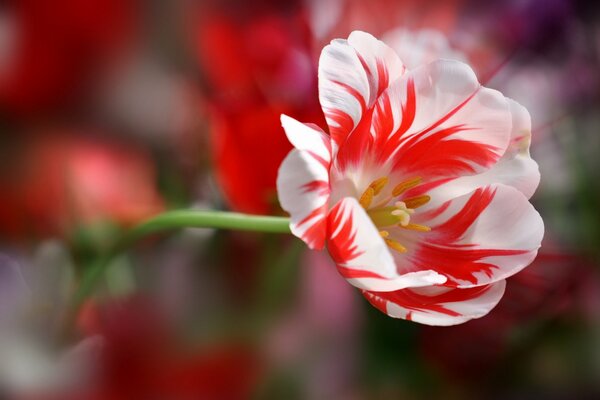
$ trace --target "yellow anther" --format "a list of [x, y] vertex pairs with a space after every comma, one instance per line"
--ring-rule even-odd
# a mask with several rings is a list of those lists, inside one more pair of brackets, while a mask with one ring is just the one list
[[402, 245], [398, 242], [392, 239], [390, 239], [386, 238], [385, 241], [388, 246], [392, 249], [398, 252], [402, 253], [406, 253], [407, 251], [407, 249]]
[[406, 199], [403, 200], [407, 207], [411, 209], [415, 209], [422, 206], [426, 204], [431, 200], [430, 196], [426, 195], [420, 195], [422, 196], [418, 196]]
[[389, 232], [384, 230], [380, 231], [379, 232], [380, 236], [383, 238], [387, 238], [389, 236]]
[[427, 226], [418, 224], [417, 224], [410, 223], [405, 226], [404, 226], [400, 224], [397, 226], [407, 229], [422, 232], [427, 232], [431, 231], [431, 228]]
[[378, 195], [381, 191], [387, 184], [389, 180], [387, 176], [385, 176], [380, 178], [373, 181], [373, 182], [368, 186], [374, 190], [374, 196]]
[[398, 184], [393, 188], [392, 193], [393, 196], [396, 197], [400, 195], [410, 189], [418, 185], [422, 182], [422, 178], [420, 177], [416, 177], [409, 179], [402, 182]]
[[368, 187], [365, 191], [360, 198], [359, 202], [362, 207], [366, 209], [371, 205], [375, 192], [373, 188], [372, 187]]

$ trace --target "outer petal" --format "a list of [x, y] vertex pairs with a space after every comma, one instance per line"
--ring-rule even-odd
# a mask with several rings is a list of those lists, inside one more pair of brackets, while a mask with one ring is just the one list
[[328, 249], [341, 274], [353, 285], [366, 290], [387, 291], [397, 290], [408, 287], [429, 286], [433, 284], [440, 284], [446, 281], [445, 277], [433, 271], [420, 271], [404, 274], [399, 274], [393, 258], [384, 241], [366, 213], [355, 198], [347, 197], [336, 204], [329, 213], [327, 227]]
[[511, 115], [508, 102], [499, 92], [482, 87], [478, 82], [474, 73], [469, 66], [458, 61], [440, 60], [408, 72], [380, 96], [374, 111], [370, 135], [370, 144], [359, 149], [350, 149], [350, 154], [340, 154], [339, 157], [356, 158], [356, 151], [368, 152], [379, 164], [390, 162], [395, 170], [404, 175], [418, 175], [426, 179], [469, 175], [482, 172], [496, 163], [507, 149], [511, 132]]
[[365, 298], [374, 306], [381, 311], [394, 318], [400, 318], [434, 326], [447, 326], [459, 324], [470, 320], [484, 316], [496, 306], [504, 294], [505, 286], [505, 281], [503, 280], [494, 284], [466, 289], [439, 287], [427, 287], [416, 289], [407, 289], [384, 293], [363, 291]]
[[536, 162], [531, 158], [529, 149], [531, 141], [531, 118], [527, 109], [512, 99], [508, 99], [510, 106], [512, 117], [512, 127], [510, 144], [506, 152], [497, 165], [489, 171], [486, 171], [486, 175], [487, 183], [502, 183], [514, 187], [522, 192], [527, 198], [531, 198], [538, 186], [540, 181], [540, 175], [539, 168]]
[[367, 33], [354, 31], [347, 40], [337, 39], [323, 49], [319, 62], [319, 97], [334, 143], [338, 147], [359, 123], [367, 109], [371, 107], [379, 94], [394, 80], [404, 72], [404, 67], [394, 52], [386, 45]]
[[531, 198], [540, 183], [540, 175], [538, 165], [530, 156], [529, 147], [531, 140], [531, 119], [528, 111], [514, 100], [508, 99], [512, 116], [512, 127], [510, 143], [507, 150], [500, 160], [490, 169], [478, 175], [466, 176], [443, 183], [428, 193], [433, 197], [453, 198], [468, 193], [479, 187], [494, 183], [501, 183], [515, 188], [522, 192], [527, 198]]
[[310, 248], [317, 249], [323, 249], [325, 241], [327, 206], [330, 192], [329, 177], [329, 166], [331, 157], [329, 141], [326, 135], [315, 127], [305, 125], [286, 116], [282, 116], [282, 123], [290, 141], [298, 148], [291, 151], [281, 164], [277, 179], [277, 190], [280, 203], [283, 209], [290, 213], [291, 219], [290, 227], [293, 234], [305, 241]]
[[536, 255], [544, 233], [544, 226], [541, 217], [522, 193], [511, 187], [503, 185], [490, 185], [446, 202], [435, 205], [414, 216], [415, 223], [428, 225], [433, 229], [416, 245], [415, 251], [407, 253], [408, 259], [417, 270], [433, 269], [448, 277], [447, 286], [464, 287], [482, 286], [502, 280], [516, 273], [531, 263]]
[[404, 74], [405, 68], [395, 51], [383, 42], [369, 34], [361, 31], [353, 31], [348, 38], [348, 43], [355, 49], [368, 78], [370, 91], [369, 101], [367, 103], [369, 108], [374, 104], [380, 94], [386, 89], [395, 81]]
[[282, 113], [281, 118], [281, 123], [284, 130], [289, 141], [296, 149], [301, 150], [309, 151], [319, 158], [323, 160], [324, 163], [329, 163], [331, 160], [331, 147], [330, 140], [326, 133], [321, 130], [318, 126], [311, 124], [304, 124]]

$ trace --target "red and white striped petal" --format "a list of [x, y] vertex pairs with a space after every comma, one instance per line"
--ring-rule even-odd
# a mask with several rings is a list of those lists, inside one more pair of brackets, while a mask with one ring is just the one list
[[329, 136], [316, 125], [302, 123], [282, 113], [281, 120], [282, 126], [290, 143], [297, 149], [311, 152], [317, 158], [322, 159], [324, 164], [329, 164], [331, 160], [331, 145]]
[[537, 164], [531, 157], [529, 153], [529, 147], [531, 140], [531, 119], [527, 110], [522, 106], [513, 100], [508, 99], [512, 116], [512, 127], [510, 143], [504, 155], [492, 168], [478, 175], [465, 176], [452, 180], [443, 182], [433, 190], [429, 190], [428, 194], [434, 198], [453, 198], [470, 192], [479, 187], [494, 183], [499, 183], [514, 187], [523, 193], [527, 198], [531, 198], [540, 183], [540, 172]]
[[536, 255], [544, 233], [544, 226], [541, 217], [520, 191], [505, 185], [498, 184], [479, 188], [472, 192], [445, 202], [439, 201], [413, 216], [412, 220], [416, 223], [426, 225], [432, 228], [424, 240], [418, 243], [414, 251], [406, 254], [416, 271], [432, 269], [449, 278], [446, 285], [456, 287], [469, 287], [485, 285], [502, 280], [518, 272], [532, 262]]
[[374, 306], [381, 311], [394, 318], [399, 318], [434, 326], [448, 326], [463, 323], [469, 320], [482, 317], [489, 313], [499, 302], [505, 292], [505, 280], [493, 284], [465, 289], [434, 286], [414, 289], [406, 289], [390, 292], [376, 292], [362, 291], [365, 298]]
[[356, 51], [363, 67], [364, 67], [369, 82], [370, 94], [369, 101], [367, 102], [368, 108], [372, 107], [379, 95], [395, 81], [405, 73], [405, 68], [395, 51], [383, 42], [377, 39], [370, 34], [360, 31], [353, 31], [348, 38], [348, 42]]
[[371, 129], [372, 142], [369, 151], [379, 163], [392, 162], [394, 170], [410, 176], [417, 175], [427, 179], [468, 175], [482, 172], [496, 163], [507, 149], [511, 133], [511, 111], [507, 100], [500, 92], [480, 86], [471, 67], [458, 61], [440, 60], [411, 71], [398, 80], [380, 96], [374, 111]]
[[445, 277], [433, 271], [420, 271], [404, 274], [399, 274], [393, 258], [387, 246], [373, 223], [355, 198], [347, 197], [338, 202], [331, 210], [328, 216], [327, 229], [328, 242], [327, 247], [332, 258], [336, 264], [341, 275], [345, 277], [351, 284], [362, 289], [380, 291], [391, 291], [409, 287], [429, 286], [435, 284], [440, 284], [446, 281]]
[[385, 44], [367, 33], [355, 31], [351, 34], [348, 40], [336, 39], [323, 49], [319, 61], [319, 97], [329, 128], [332, 139], [338, 148], [360, 121], [365, 113], [372, 105], [381, 91], [388, 87], [390, 83], [404, 72], [404, 67], [394, 52]]
[[277, 190], [279, 201], [283, 209], [290, 214], [290, 227], [293, 234], [301, 239], [312, 249], [323, 249], [325, 242], [327, 206], [330, 193], [328, 166], [324, 165], [321, 158], [316, 158], [310, 151], [292, 150], [284, 160], [279, 168], [277, 180]]
[[311, 249], [320, 249], [324, 248], [326, 230], [325, 225], [330, 191], [329, 176], [329, 170], [331, 158], [331, 146], [328, 136], [316, 126], [301, 123], [283, 114], [280, 120], [289, 140], [296, 149], [290, 152], [279, 168], [277, 180], [277, 190], [280, 203], [283, 209], [287, 211], [291, 217], [290, 227], [293, 234], [306, 242]]

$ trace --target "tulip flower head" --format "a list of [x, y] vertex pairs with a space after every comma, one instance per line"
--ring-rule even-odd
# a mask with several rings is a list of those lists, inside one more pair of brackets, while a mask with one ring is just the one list
[[529, 156], [531, 121], [526, 109], [497, 91], [482, 86], [469, 66], [459, 61], [439, 60], [408, 70], [393, 50], [369, 34], [355, 30], [346, 40], [336, 39], [323, 49], [319, 62], [319, 99], [329, 127], [329, 135], [313, 124], [305, 124], [283, 115], [282, 124], [288, 138], [294, 147], [280, 167], [277, 183], [280, 204], [291, 216], [291, 231], [313, 249], [327, 248], [341, 275], [362, 291], [367, 300], [388, 315], [431, 325], [452, 325], [485, 315], [496, 305], [504, 293], [505, 279], [529, 265], [536, 256], [544, 232], [543, 221], [529, 201], [539, 182], [538, 166]]

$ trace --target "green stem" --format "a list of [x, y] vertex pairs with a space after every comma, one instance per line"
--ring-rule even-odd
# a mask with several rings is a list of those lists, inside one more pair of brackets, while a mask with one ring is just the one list
[[114, 257], [140, 239], [152, 234], [164, 231], [186, 228], [205, 228], [228, 229], [274, 233], [290, 233], [288, 218], [280, 217], [251, 215], [229, 212], [202, 210], [176, 210], [163, 213], [149, 219], [130, 229], [93, 264], [85, 271], [82, 281], [73, 299], [73, 316], [74, 318], [80, 306], [91, 293], [102, 277], [106, 268]]

